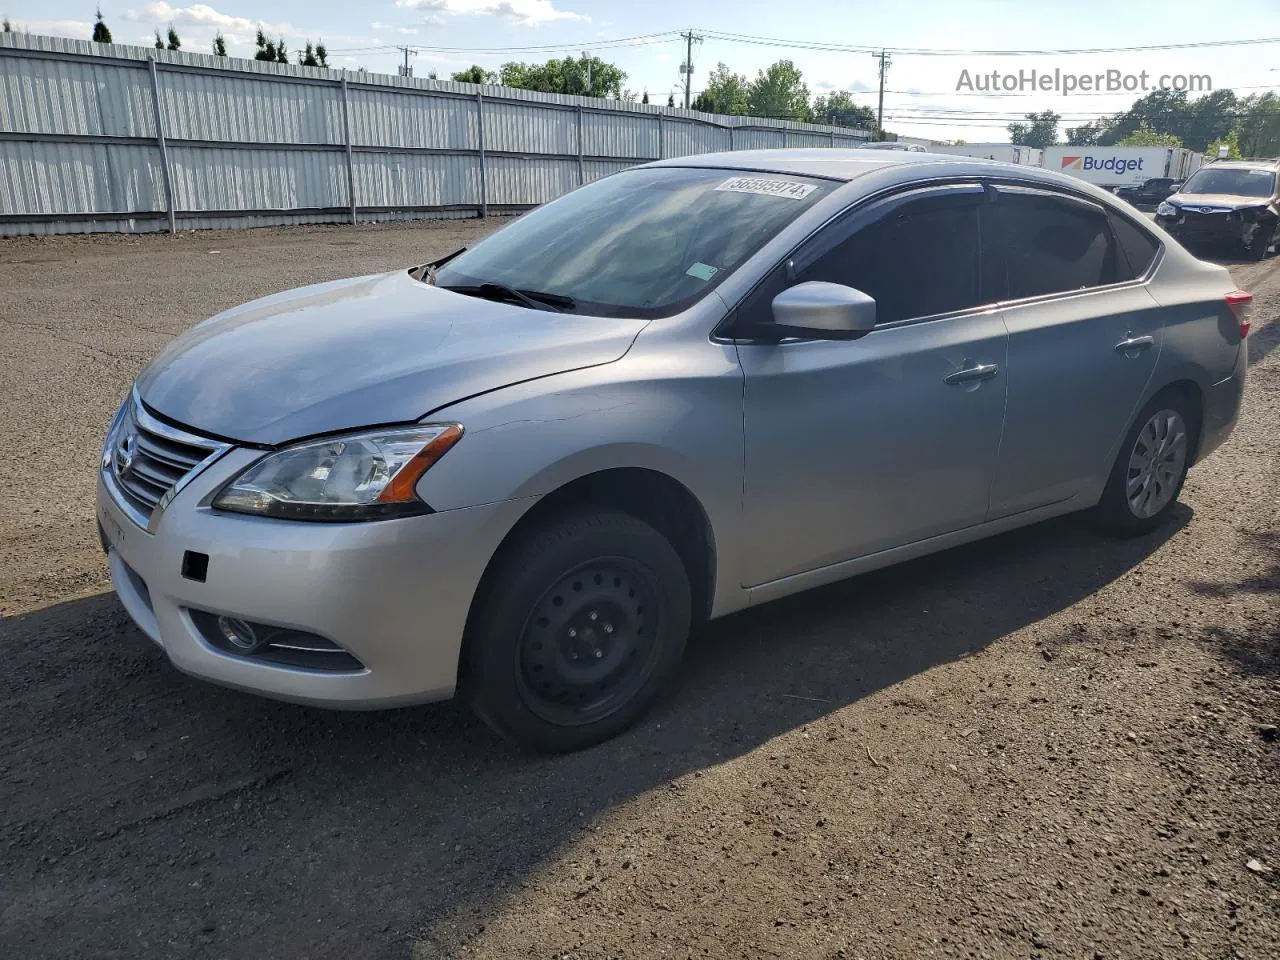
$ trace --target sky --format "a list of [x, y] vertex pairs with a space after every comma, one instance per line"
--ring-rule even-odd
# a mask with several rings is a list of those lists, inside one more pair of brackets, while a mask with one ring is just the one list
[[[1057, 51], [1280, 38], [1280, 0], [1232, 0], [1229, 6], [1179, 0], [1120, 2], [1005, 0], [914, 0], [907, 2], [836, 0], [362, 0], [220, 0], [186, 4], [181, 0], [102, 0], [101, 9], [117, 43], [151, 44], [154, 31], [174, 24], [187, 51], [208, 52], [215, 33], [222, 32], [231, 55], [251, 56], [257, 26], [284, 38], [293, 55], [309, 40], [324, 40], [333, 66], [394, 73], [403, 56], [396, 46], [417, 47], [410, 60], [417, 77], [435, 69], [442, 78], [475, 62], [491, 70], [509, 60], [539, 61], [587, 52], [619, 65], [627, 74], [625, 87], [663, 104], [670, 92], [682, 104], [685, 41], [675, 34], [689, 30], [707, 35], [693, 47], [694, 95], [719, 61], [749, 78], [778, 59], [791, 59], [802, 72], [812, 95], [847, 89], [859, 103], [877, 107], [878, 61], [866, 50], [811, 49], [815, 45], [898, 48], [887, 71], [884, 126], [902, 135], [945, 141], [1008, 142], [1007, 122], [1024, 112], [1051, 109], [1064, 116], [1060, 129], [1127, 107], [1143, 90], [1063, 93], [1067, 75], [1092, 77], [1110, 70], [1120, 83], [1138, 84], [1146, 70], [1149, 91], [1166, 75], [1172, 83], [1194, 76], [1201, 92], [1230, 86], [1243, 96], [1280, 86], [1280, 42], [1153, 51], [995, 56], [971, 51]], [[95, 0], [0, 0], [0, 14], [33, 33], [90, 38]], [[1019, 76], [1051, 77], [1059, 70], [1058, 89], [1006, 90]], [[995, 94], [991, 93], [991, 71], [1000, 71]]]

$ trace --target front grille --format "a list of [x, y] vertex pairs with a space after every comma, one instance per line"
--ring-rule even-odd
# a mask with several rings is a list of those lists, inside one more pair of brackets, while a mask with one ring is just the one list
[[109, 438], [103, 459], [103, 468], [113, 482], [111, 486], [121, 506], [144, 528], [165, 497], [185, 484], [199, 468], [227, 449], [227, 444], [199, 436], [161, 422], [147, 412], [135, 393], [127, 402], [119, 421]]

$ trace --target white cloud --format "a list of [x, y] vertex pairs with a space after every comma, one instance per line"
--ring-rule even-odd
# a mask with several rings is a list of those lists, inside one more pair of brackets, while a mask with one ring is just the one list
[[63, 36], [86, 40], [92, 39], [93, 24], [85, 21], [71, 20], [33, 20], [29, 21], [12, 19], [12, 26], [14, 30], [40, 35]]
[[556, 8], [551, 0], [396, 0], [396, 7], [425, 11], [436, 14], [463, 15], [490, 15], [510, 20], [525, 26], [536, 26], [542, 23], [560, 20], [589, 21], [589, 16]]

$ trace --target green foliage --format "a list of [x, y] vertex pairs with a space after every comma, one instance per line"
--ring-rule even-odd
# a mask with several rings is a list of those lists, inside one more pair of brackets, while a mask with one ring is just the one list
[[306, 41], [304, 52], [299, 53], [299, 64], [304, 66], [317, 67], [322, 67], [327, 66], [325, 59], [325, 49], [322, 43], [314, 46], [311, 40]]
[[848, 91], [836, 90], [825, 96], [820, 96], [815, 100], [811, 111], [813, 122], [837, 126], [856, 127], [876, 131], [876, 112], [869, 107], [856, 104]]
[[287, 64], [289, 62], [287, 49], [283, 38], [277, 38], [276, 45], [277, 63]]
[[800, 72], [791, 60], [780, 60], [758, 73], [757, 77], [749, 86], [747, 92], [747, 112], [752, 116], [799, 120], [807, 120], [809, 116], [809, 92]]
[[315, 49], [315, 56], [319, 67], [327, 67], [327, 48], [322, 41], [317, 41]]
[[173, 51], [179, 50], [181, 46], [181, 42], [178, 34], [173, 24], [170, 24], [168, 29], [167, 38], [167, 49]]
[[159, 30], [157, 28], [155, 32], [154, 47], [155, 49], [164, 50], [164, 40]]
[[709, 75], [707, 86], [692, 103], [692, 108], [704, 112], [725, 115], [746, 115], [748, 111], [747, 93], [749, 85], [746, 76], [732, 73], [724, 62], [720, 62]]
[[255, 39], [256, 51], [253, 59], [260, 61], [287, 63], [288, 59], [287, 51], [282, 37], [275, 41], [268, 39], [263, 30], [259, 27]]
[[1241, 159], [1242, 155], [1239, 148], [1238, 135], [1235, 130], [1231, 130], [1224, 138], [1210, 142], [1204, 152], [1206, 159], [1219, 159], [1219, 149], [1222, 144], [1227, 146], [1227, 159]]
[[14, 32], [11, 21], [7, 18], [4, 18], [0, 32], [9, 33]]
[[646, 89], [643, 93], [641, 102], [646, 105], [649, 104], [649, 95]]
[[1271, 157], [1280, 155], [1280, 97], [1273, 91], [1260, 94], [1254, 94], [1239, 101], [1234, 131], [1237, 137], [1238, 149], [1243, 157]]
[[1057, 143], [1057, 128], [1061, 116], [1051, 111], [1047, 110], [1040, 113], [1026, 114], [1027, 123], [1014, 122], [1007, 127], [1013, 145], [1023, 145], [1042, 149]]
[[675, 101], [674, 94], [669, 94], [667, 105], [670, 109], [675, 106]]
[[1066, 129], [1067, 145], [1076, 146], [1093, 146], [1098, 144], [1099, 138], [1107, 128], [1102, 120], [1094, 122], [1088, 122], [1076, 127], [1070, 127]]
[[216, 35], [212, 43], [212, 53], [216, 56], [227, 57], [225, 39], [219, 31]]
[[1171, 134], [1157, 132], [1145, 123], [1131, 133], [1116, 142], [1116, 146], [1135, 147], [1155, 147], [1160, 146], [1181, 147], [1182, 143], [1179, 138]]
[[[532, 64], [520, 62], [510, 62], [502, 65], [499, 71], [500, 82], [504, 85], [543, 92], [587, 96], [620, 98], [626, 73], [616, 66], [594, 57], [588, 58], [567, 57], [561, 60], [550, 60], [543, 64]], [[590, 62], [590, 86], [587, 81], [587, 66]]]
[[466, 69], [452, 74], [451, 79], [456, 82], [463, 82], [475, 84], [496, 84], [499, 78], [495, 72], [486, 70], [478, 65], [473, 65]]
[[[113, 42], [111, 33], [104, 21], [103, 15], [99, 7], [96, 11], [96, 18], [93, 29], [92, 38], [92, 42], [109, 44]], [[4, 32], [10, 32], [9, 22], [6, 18], [4, 22]]]

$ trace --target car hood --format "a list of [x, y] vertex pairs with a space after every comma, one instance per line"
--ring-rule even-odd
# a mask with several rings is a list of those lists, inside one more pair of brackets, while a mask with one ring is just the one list
[[246, 443], [274, 445], [302, 437], [386, 423], [410, 422], [452, 402], [518, 382], [621, 359], [647, 321], [635, 319], [603, 318], [543, 311], [465, 296], [420, 283], [404, 271], [300, 288], [242, 305], [197, 325], [166, 348], [139, 377], [137, 387], [144, 404], [160, 414], [200, 432]]
[[1167, 202], [1182, 207], [1198, 207], [1205, 206], [1233, 210], [1252, 207], [1261, 207], [1269, 204], [1269, 198], [1263, 197], [1222, 194], [1197, 194], [1177, 193], [1167, 198]]

